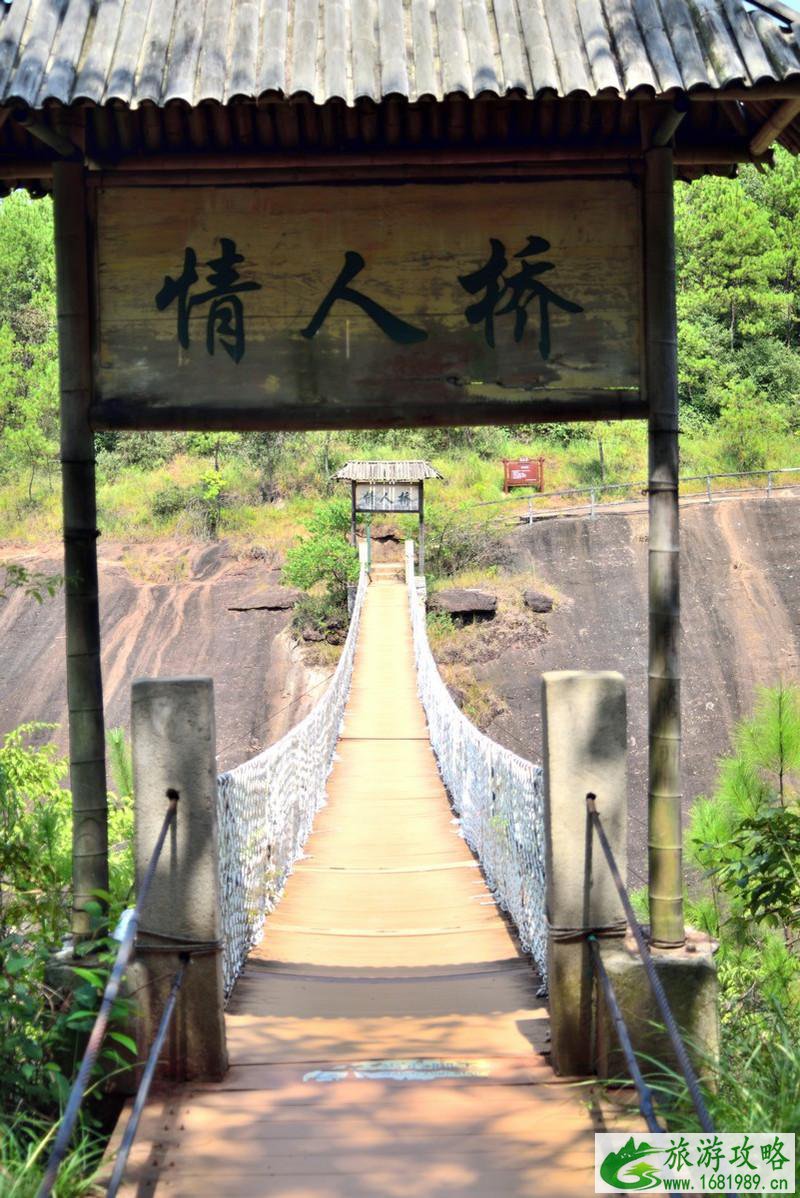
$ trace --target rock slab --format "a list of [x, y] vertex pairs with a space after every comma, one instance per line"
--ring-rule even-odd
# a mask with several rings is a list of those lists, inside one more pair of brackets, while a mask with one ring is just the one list
[[528, 589], [523, 592], [523, 599], [526, 606], [535, 613], [547, 613], [551, 611], [553, 607], [553, 599], [543, 593], [533, 589]]
[[442, 611], [450, 614], [463, 616], [476, 615], [493, 615], [497, 608], [497, 596], [490, 593], [472, 589], [462, 588], [452, 588], [445, 590], [439, 591], [429, 596], [427, 606], [429, 611]]

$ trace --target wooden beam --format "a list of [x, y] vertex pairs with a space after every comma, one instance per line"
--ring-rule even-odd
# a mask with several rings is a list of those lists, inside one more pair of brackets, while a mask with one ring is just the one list
[[648, 824], [650, 921], [652, 942], [670, 948], [684, 943], [680, 772], [681, 738], [679, 652], [678, 404], [677, 391], [677, 327], [675, 285], [674, 207], [673, 189], [674, 163], [670, 147], [649, 149], [645, 157], [644, 215], [646, 384], [649, 409], [649, 776]]
[[67, 135], [61, 132], [45, 121], [42, 117], [32, 110], [26, 108], [13, 110], [12, 115], [14, 120], [32, 136], [51, 149], [62, 158], [69, 161], [83, 161], [83, 152], [80, 146]]
[[767, 120], [753, 137], [749, 145], [750, 153], [757, 157], [763, 154], [779, 136], [783, 131], [800, 113], [800, 98], [785, 100], [779, 107]]
[[351, 484], [351, 524], [352, 542], [354, 549], [358, 549], [357, 534], [357, 517], [356, 494], [356, 484], [354, 480]]
[[383, 182], [413, 182], [436, 181], [471, 182], [482, 180], [553, 179], [638, 177], [643, 169], [641, 158], [608, 162], [592, 161], [568, 163], [541, 162], [494, 164], [489, 160], [483, 165], [477, 163], [467, 167], [424, 165], [368, 165], [340, 170], [322, 167], [306, 169], [302, 165], [289, 169], [272, 169], [201, 171], [188, 175], [182, 171], [146, 172], [131, 171], [91, 173], [88, 185], [93, 188], [225, 186], [273, 186], [309, 184], [366, 185]]
[[800, 97], [800, 81], [795, 80], [787, 83], [758, 85], [751, 87], [735, 86], [719, 89], [702, 89], [694, 90], [688, 93], [691, 103], [717, 103], [730, 100], [755, 101], [783, 100]]
[[455, 167], [555, 162], [603, 162], [624, 161], [641, 156], [638, 144], [630, 141], [613, 145], [538, 144], [506, 148], [488, 145], [459, 149], [449, 148], [438, 151], [423, 151], [412, 149], [374, 153], [353, 152], [230, 154], [208, 153], [177, 153], [126, 158], [98, 164], [100, 168], [109, 172], [180, 172], [186, 175], [209, 171], [227, 171], [231, 172], [312, 169], [323, 169], [336, 173], [358, 168], [445, 166]]
[[17, 157], [13, 158], [0, 158], [0, 179], [21, 180], [35, 179], [40, 180], [44, 179], [49, 180], [53, 178], [53, 161], [33, 158], [27, 159]]
[[[622, 164], [628, 169], [633, 162], [641, 161], [642, 150], [637, 142], [626, 141], [610, 144], [536, 144], [504, 148], [490, 145], [460, 149], [448, 148], [437, 152], [410, 150], [378, 153], [264, 153], [260, 154], [178, 153], [130, 157], [96, 164], [104, 180], [117, 175], [121, 178], [132, 173], [160, 177], [165, 172], [188, 179], [192, 174], [227, 173], [240, 177], [244, 173], [269, 175], [274, 172], [328, 172], [332, 177], [349, 174], [354, 169], [373, 173], [388, 168], [399, 168], [408, 171], [424, 168], [444, 169], [489, 168], [546, 164], [602, 165]], [[716, 145], [691, 145], [676, 148], [676, 163], [740, 163], [757, 157], [746, 144]], [[680, 105], [665, 114], [666, 128], [674, 129], [685, 114]]]
[[73, 934], [84, 938], [92, 929], [86, 906], [98, 890], [108, 890], [107, 795], [102, 681], [101, 677], [94, 442], [88, 416], [92, 395], [89, 272], [89, 247], [84, 170], [80, 163], [59, 162], [54, 165], [54, 202], [61, 407], [61, 453], [63, 496], [67, 676], [71, 785], [73, 804]]
[[269, 407], [229, 406], [213, 411], [204, 406], [159, 402], [157, 395], [148, 403], [138, 397], [133, 404], [124, 399], [95, 403], [90, 411], [92, 427], [97, 431], [117, 429], [137, 430], [198, 431], [236, 430], [241, 431], [302, 431], [336, 429], [439, 427], [545, 422], [549, 423], [597, 420], [626, 420], [647, 417], [647, 402], [635, 392], [610, 390], [603, 392], [573, 392], [568, 399], [531, 395], [499, 400], [495, 395], [484, 399], [456, 386], [448, 386], [429, 400], [410, 404], [408, 396], [378, 405], [368, 415], [360, 405], [329, 407], [278, 402]]

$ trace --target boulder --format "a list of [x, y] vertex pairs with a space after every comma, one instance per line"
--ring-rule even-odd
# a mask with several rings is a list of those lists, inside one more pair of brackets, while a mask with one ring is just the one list
[[497, 596], [490, 593], [468, 588], [451, 588], [446, 590], [439, 591], [429, 596], [427, 606], [429, 611], [442, 611], [455, 616], [466, 617], [479, 617], [486, 618], [494, 615], [497, 608]]
[[239, 612], [264, 610], [269, 611], [280, 611], [292, 609], [303, 596], [303, 591], [277, 585], [264, 584], [253, 588], [228, 605], [228, 610]]
[[553, 607], [553, 599], [541, 592], [532, 589], [528, 589], [523, 592], [523, 599], [526, 606], [535, 613], [546, 613], [551, 611]]

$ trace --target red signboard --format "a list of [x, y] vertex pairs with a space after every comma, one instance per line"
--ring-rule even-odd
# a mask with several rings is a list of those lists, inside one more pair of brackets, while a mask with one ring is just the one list
[[504, 491], [508, 492], [512, 487], [527, 487], [534, 488], [541, 492], [544, 485], [544, 457], [536, 459], [527, 458], [511, 459], [503, 459], [504, 473]]

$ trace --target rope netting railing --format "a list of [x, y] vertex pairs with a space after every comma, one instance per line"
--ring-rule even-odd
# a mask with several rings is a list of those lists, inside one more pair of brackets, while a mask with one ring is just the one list
[[223, 944], [223, 971], [225, 992], [228, 997], [251, 949], [260, 941], [266, 916], [276, 905], [293, 865], [300, 857], [316, 814], [325, 801], [327, 779], [331, 770], [351, 681], [359, 624], [368, 577], [363, 565], [344, 648], [329, 687], [308, 715], [282, 738], [260, 754], [218, 777], [219, 854]]
[[430, 738], [442, 777], [459, 818], [464, 839], [477, 855], [496, 901], [515, 923], [523, 948], [530, 952], [542, 976], [546, 980], [545, 858], [543, 779], [542, 768], [514, 754], [479, 731], [460, 711], [442, 680], [428, 642], [424, 604], [418, 594], [414, 572], [413, 543], [406, 542], [406, 570], [419, 694], [426, 714]]

